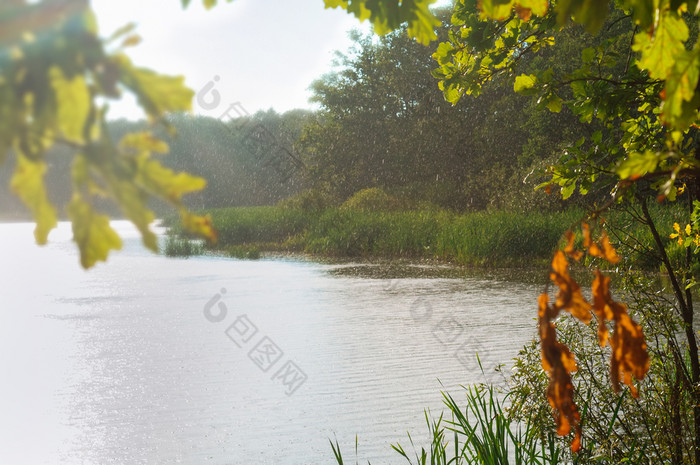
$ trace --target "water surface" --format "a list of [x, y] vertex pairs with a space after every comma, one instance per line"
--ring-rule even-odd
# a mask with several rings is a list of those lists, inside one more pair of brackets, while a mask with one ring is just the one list
[[[29, 224], [1, 224], [0, 234], [0, 463], [130, 464], [173, 463], [196, 464], [304, 464], [333, 463], [328, 438], [337, 439], [353, 464], [355, 436], [359, 436], [359, 461], [376, 463], [403, 463], [389, 445], [398, 441], [407, 446], [406, 430], [419, 442], [426, 435], [424, 408], [438, 415], [442, 407], [440, 388], [459, 394], [459, 385], [503, 379], [493, 368], [510, 361], [535, 334], [535, 303], [542, 286], [509, 280], [493, 273], [470, 274], [454, 267], [403, 263], [321, 263], [302, 258], [278, 257], [249, 262], [213, 256], [173, 260], [144, 251], [134, 230], [125, 223], [116, 223], [125, 240], [124, 249], [88, 273], [80, 269], [69, 226], [62, 223], [46, 247], [35, 247]], [[475, 352], [479, 354], [485, 373], [478, 367]]]

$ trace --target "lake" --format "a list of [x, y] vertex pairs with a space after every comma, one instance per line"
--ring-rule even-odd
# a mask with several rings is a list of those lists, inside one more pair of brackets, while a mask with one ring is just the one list
[[364, 263], [328, 263], [301, 257], [273, 257], [251, 262], [213, 256], [176, 260], [152, 254], [142, 247], [136, 231], [126, 222], [113, 223], [125, 240], [124, 249], [90, 271], [81, 270], [68, 223], [61, 223], [44, 248], [33, 244], [32, 224], [0, 224], [0, 463], [65, 464], [311, 464], [334, 463], [328, 439], [339, 442], [347, 462], [355, 462], [355, 436], [359, 440], [359, 463], [404, 463], [389, 446], [398, 442], [410, 449], [407, 430], [418, 444], [427, 436], [424, 408], [437, 417], [442, 409], [441, 388], [459, 396], [462, 384], [503, 381], [495, 366], [508, 363], [535, 334], [536, 298], [543, 288], [516, 274], [515, 278], [484, 271], [476, 273], [449, 266], [406, 262]]

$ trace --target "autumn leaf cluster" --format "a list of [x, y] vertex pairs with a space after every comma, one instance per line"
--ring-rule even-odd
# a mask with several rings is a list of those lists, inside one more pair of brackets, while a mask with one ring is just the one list
[[[612, 350], [610, 365], [610, 379], [615, 392], [620, 391], [620, 381], [628, 385], [634, 397], [638, 394], [632, 378], [642, 380], [649, 368], [649, 358], [642, 328], [629, 316], [626, 305], [615, 301], [610, 294], [610, 278], [596, 269], [592, 286], [593, 304], [583, 296], [581, 288], [568, 272], [570, 258], [577, 262], [584, 256], [584, 252], [575, 248], [575, 234], [569, 230], [566, 234], [567, 243], [564, 249], [556, 252], [551, 265], [550, 278], [557, 288], [555, 301], [551, 303], [547, 292], [541, 294], [538, 300], [538, 316], [543, 368], [548, 373], [550, 381], [547, 391], [547, 398], [554, 411], [558, 434], [567, 435], [573, 430], [575, 434], [571, 447], [574, 452], [581, 448], [581, 417], [574, 399], [574, 389], [571, 374], [577, 370], [575, 358], [567, 346], [557, 340], [556, 319], [563, 310], [587, 325], [595, 315], [598, 325], [598, 338], [601, 346], [610, 345]], [[604, 232], [598, 242], [592, 240], [589, 225], [582, 224], [583, 248], [590, 256], [600, 258], [612, 264], [618, 263], [619, 257]], [[608, 326], [609, 322], [612, 327], [612, 337]]]

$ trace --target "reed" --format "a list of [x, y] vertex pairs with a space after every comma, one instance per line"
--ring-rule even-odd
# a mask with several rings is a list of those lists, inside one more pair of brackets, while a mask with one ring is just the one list
[[398, 257], [439, 259], [467, 265], [506, 265], [527, 266], [538, 260], [544, 262], [551, 254], [563, 232], [582, 213], [575, 210], [559, 213], [529, 213], [497, 212], [456, 214], [452, 212], [427, 210], [395, 211], [370, 211], [340, 207], [317, 211], [292, 210], [280, 207], [252, 207], [211, 210], [213, 221], [219, 233], [219, 247], [224, 248], [240, 245], [256, 245], [262, 250], [283, 250], [304, 252], [329, 256], [354, 257]]
[[194, 240], [183, 237], [179, 237], [172, 235], [168, 235], [165, 242], [164, 251], [165, 255], [169, 257], [180, 257], [187, 258], [189, 257], [203, 254], [205, 250], [203, 243], [199, 240]]
[[[583, 210], [574, 208], [559, 212], [544, 212], [530, 211], [526, 213], [501, 210], [469, 213], [458, 213], [435, 209], [413, 210], [386, 210], [378, 211], [342, 206], [323, 209], [304, 210], [280, 206], [241, 207], [205, 210], [211, 217], [220, 237], [216, 247], [225, 251], [233, 250], [235, 257], [240, 250], [231, 247], [243, 246], [256, 248], [260, 252], [302, 252], [326, 256], [371, 258], [376, 257], [395, 258], [436, 259], [463, 265], [531, 267], [547, 265], [564, 232], [586, 216]], [[653, 240], [647, 228], [627, 212], [612, 210], [606, 213], [606, 221], [614, 241], [620, 245], [631, 237], [644, 247], [653, 247]], [[674, 223], [681, 217], [677, 208], [655, 206], [653, 210], [658, 229], [672, 258], [682, 258], [685, 250], [667, 237]], [[621, 250], [644, 269], [658, 270], [660, 263], [650, 259], [638, 250]], [[177, 235], [176, 224], [170, 230]]]

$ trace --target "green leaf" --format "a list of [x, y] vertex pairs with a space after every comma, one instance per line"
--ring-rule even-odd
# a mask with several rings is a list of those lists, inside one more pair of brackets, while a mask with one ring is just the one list
[[513, 0], [482, 0], [480, 8], [486, 16], [492, 19], [499, 20], [503, 20], [509, 16], [516, 2]]
[[595, 49], [588, 47], [582, 51], [582, 61], [585, 63], [591, 62], [595, 59], [596, 53]]
[[146, 155], [143, 155], [138, 158], [138, 173], [137, 181], [154, 194], [166, 199], [172, 203], [178, 203], [182, 196], [188, 193], [203, 189], [206, 185], [206, 181], [202, 178], [190, 175], [184, 172], [176, 173], [172, 170], [164, 166], [157, 160], [153, 159]]
[[348, 4], [348, 0], [324, 0], [325, 7], [326, 9], [331, 8], [335, 8], [339, 7], [345, 9], [347, 9]]
[[576, 22], [584, 25], [587, 31], [593, 33], [599, 31], [607, 17], [609, 6], [609, 0], [560, 0], [557, 4], [557, 22], [561, 25], [566, 24], [572, 16]]
[[36, 222], [36, 227], [34, 233], [36, 241], [40, 246], [47, 242], [48, 234], [57, 224], [57, 217], [55, 209], [48, 199], [44, 183], [44, 177], [47, 167], [43, 161], [32, 161], [17, 151], [17, 163], [14, 174], [10, 181], [10, 188], [31, 211]]
[[514, 85], [514, 92], [521, 92], [525, 90], [533, 88], [536, 84], [537, 80], [534, 75], [521, 75], [516, 77]]
[[556, 95], [551, 98], [550, 99], [547, 104], [547, 108], [552, 112], [557, 113], [561, 112], [563, 100]]
[[576, 186], [576, 181], [572, 181], [567, 184], [561, 188], [561, 193], [563, 200], [567, 199], [572, 195], [575, 190]]
[[544, 16], [547, 12], [550, 3], [546, 0], [521, 0], [519, 3], [521, 7], [526, 8], [532, 10], [532, 13], [538, 16]]
[[643, 153], [631, 153], [626, 159], [621, 162], [616, 171], [618, 175], [621, 179], [629, 179], [634, 180], [646, 174], [655, 170], [659, 164], [666, 156], [662, 153], [650, 151], [647, 151]]
[[644, 0], [624, 0], [623, 3], [626, 8], [632, 9], [633, 18], [641, 28], [646, 29], [653, 24], [656, 15], [655, 14], [659, 5], [659, 2]]
[[673, 187], [671, 187], [667, 195], [667, 199], [672, 202], [673, 202], [676, 200], [677, 196], [677, 189], [674, 185]]
[[55, 97], [57, 109], [57, 121], [58, 129], [68, 141], [79, 143], [83, 143], [84, 139], [83, 134], [85, 126], [91, 107], [91, 98], [90, 93], [84, 78], [80, 75], [76, 75], [70, 80], [66, 79], [61, 69], [53, 65], [49, 71], [49, 77]]
[[673, 68], [678, 55], [682, 54], [685, 50], [684, 43], [688, 38], [688, 27], [683, 19], [668, 11], [661, 12], [656, 25], [651, 31], [644, 30], [635, 34], [633, 50], [642, 53], [638, 62], [639, 67], [648, 71], [651, 78], [656, 79], [666, 79]]
[[67, 208], [68, 214], [72, 222], [73, 238], [79, 248], [81, 265], [85, 268], [91, 268], [98, 261], [106, 261], [110, 250], [119, 250], [122, 246], [122, 241], [109, 223], [109, 217], [95, 212], [91, 205], [84, 201], [80, 195], [75, 193]]
[[698, 104], [694, 102], [696, 89], [700, 75], [700, 49], [696, 48], [691, 51], [684, 51], [678, 55], [671, 72], [666, 80], [665, 89], [665, 99], [662, 107], [664, 120], [677, 128], [685, 128], [696, 120]]
[[111, 192], [125, 216], [137, 227], [142, 236], [142, 241], [145, 247], [155, 252], [159, 251], [158, 250], [157, 236], [150, 230], [150, 226], [153, 222], [155, 218], [154, 213], [146, 206], [147, 196], [146, 192], [139, 188], [138, 184], [135, 177], [120, 177], [116, 176], [111, 173], [107, 173], [108, 180]]
[[120, 141], [119, 147], [125, 150], [132, 150], [138, 153], [149, 152], [153, 152], [163, 154], [167, 153], [169, 150], [168, 144], [154, 136], [148, 130], [143, 132], [138, 132], [125, 134]]
[[[124, 36], [130, 33], [136, 29], [136, 23], [131, 22], [119, 28], [113, 33], [109, 37], [106, 41], [107, 43], [112, 42], [119, 38]], [[183, 3], [190, 1], [188, 0], [183, 0]]]
[[157, 120], [169, 112], [190, 111], [194, 92], [185, 86], [183, 76], [169, 76], [161, 75], [148, 69], [133, 67], [128, 59], [122, 55], [120, 60], [123, 68], [122, 73], [122, 82], [134, 92], [139, 103], [144, 109], [151, 120]]
[[440, 22], [429, 9], [430, 5], [437, 0], [410, 0], [381, 2], [376, 0], [324, 0], [325, 8], [341, 8], [352, 14], [361, 21], [369, 20], [377, 34], [382, 35], [397, 29], [404, 23], [408, 24], [408, 35], [425, 45], [438, 37], [433, 29], [439, 26]]
[[179, 209], [180, 215], [181, 223], [185, 230], [189, 232], [206, 238], [213, 243], [217, 242], [217, 234], [215, 229], [214, 229], [210, 215], [199, 216], [190, 212], [183, 207]]

